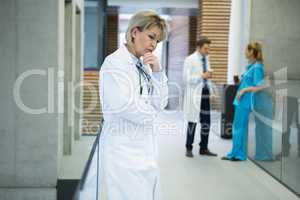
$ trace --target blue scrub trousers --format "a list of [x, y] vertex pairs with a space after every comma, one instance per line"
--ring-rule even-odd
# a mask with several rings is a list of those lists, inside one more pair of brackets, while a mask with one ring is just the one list
[[247, 158], [247, 153], [248, 133], [248, 129], [249, 117], [251, 110], [250, 108], [246, 108], [240, 105], [236, 105], [238, 106], [235, 106], [235, 112], [233, 124], [233, 131], [232, 129], [233, 137], [233, 144], [231, 152], [226, 156], [230, 159], [234, 158], [242, 160], [246, 160]]
[[255, 133], [256, 143], [255, 160], [271, 160], [273, 159], [272, 146], [272, 127], [271, 127], [268, 125], [267, 125], [257, 117], [255, 117]]
[[253, 107], [255, 119], [255, 130], [256, 146], [255, 157], [253, 157], [257, 160], [273, 160], [273, 149], [272, 151], [273, 141], [272, 135], [273, 131], [272, 128], [272, 124], [267, 124], [268, 122], [262, 120], [267, 120], [272, 121], [273, 117], [273, 102], [271, 96], [266, 93], [268, 92], [262, 91], [259, 92], [255, 93], [254, 98], [254, 107]]

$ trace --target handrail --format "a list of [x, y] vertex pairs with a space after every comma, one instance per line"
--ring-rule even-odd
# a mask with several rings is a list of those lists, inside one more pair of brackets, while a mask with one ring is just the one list
[[[77, 199], [78, 192], [84, 189], [84, 185], [86, 181], [91, 164], [96, 150], [98, 145], [98, 155], [99, 153], [99, 143], [102, 127], [102, 125], [104, 121], [103, 118], [100, 124], [97, 136], [94, 142], [86, 164], [80, 180], [76, 190], [76, 192], [73, 199]], [[98, 181], [98, 168], [99, 156], [97, 159], [97, 183]], [[98, 192], [98, 189], [97, 190]]]
[[80, 190], [82, 190], [84, 186], [84, 185], [88, 172], [89, 169], [95, 152], [96, 148], [99, 143], [100, 135], [102, 129], [102, 125], [104, 121], [103, 118], [100, 124], [97, 136], [93, 144], [93, 146], [90, 154], [86, 165], [85, 166], [84, 171], [81, 178], [80, 185]]

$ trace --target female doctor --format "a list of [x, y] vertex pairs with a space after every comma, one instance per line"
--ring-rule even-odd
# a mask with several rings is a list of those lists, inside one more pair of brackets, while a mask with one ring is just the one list
[[126, 34], [126, 43], [121, 45], [121, 47], [111, 54], [107, 56], [101, 68], [100, 75], [100, 97], [104, 119], [104, 123], [101, 134], [100, 141], [100, 195], [105, 193], [108, 200], [157, 200], [159, 197], [159, 170], [157, 162], [157, 138], [155, 128], [158, 114], [166, 106], [168, 93], [167, 82], [167, 78], [162, 69], [156, 56], [152, 54], [158, 43], [165, 39], [167, 33], [166, 22], [153, 11], [142, 11], [135, 14], [130, 20]]
[[225, 157], [222, 157], [223, 160], [238, 161], [243, 161], [247, 159], [247, 145], [248, 127], [249, 117], [251, 110], [253, 106], [253, 94], [263, 88], [264, 80], [264, 70], [262, 50], [262, 45], [257, 42], [252, 42], [247, 45], [245, 53], [249, 63], [245, 72], [243, 75], [240, 85], [238, 89], [237, 94], [233, 103], [235, 107], [235, 112], [233, 124], [233, 143], [231, 152]]

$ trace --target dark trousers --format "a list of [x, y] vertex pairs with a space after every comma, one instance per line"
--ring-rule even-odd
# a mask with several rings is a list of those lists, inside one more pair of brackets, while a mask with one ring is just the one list
[[[200, 119], [201, 127], [201, 140], [199, 144], [201, 150], [205, 150], [208, 149], [208, 143], [210, 128], [211, 121], [210, 116], [210, 108], [209, 89], [205, 86], [202, 90], [201, 103], [201, 110], [199, 115]], [[187, 130], [186, 149], [188, 150], [192, 150], [194, 141], [194, 137], [197, 123], [192, 122], [188, 122]]]

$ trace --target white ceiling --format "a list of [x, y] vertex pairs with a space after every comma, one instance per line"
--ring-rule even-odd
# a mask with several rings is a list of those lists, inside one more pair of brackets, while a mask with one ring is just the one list
[[151, 0], [107, 0], [108, 6], [131, 7], [154, 8], [198, 8], [198, 0]]

